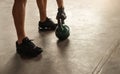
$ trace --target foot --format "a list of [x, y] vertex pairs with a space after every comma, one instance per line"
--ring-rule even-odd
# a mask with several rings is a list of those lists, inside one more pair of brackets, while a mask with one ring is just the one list
[[39, 25], [38, 23], [39, 27], [39, 31], [48, 31], [55, 30], [57, 26], [58, 25], [54, 23], [50, 18], [46, 18], [46, 21], [44, 22], [39, 21]]
[[31, 40], [30, 41], [27, 37], [23, 39], [21, 44], [18, 44], [18, 42], [16, 42], [16, 50], [18, 54], [22, 57], [29, 57], [30, 58], [38, 56], [43, 50], [39, 47], [37, 47]]

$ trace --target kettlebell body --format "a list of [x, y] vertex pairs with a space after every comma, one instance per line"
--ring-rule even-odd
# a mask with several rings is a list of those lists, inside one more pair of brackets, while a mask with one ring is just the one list
[[64, 24], [59, 25], [61, 24], [58, 25], [60, 26], [57, 26], [55, 33], [58, 39], [60, 40], [64, 40], [68, 38], [70, 34], [70, 30], [68, 26]]

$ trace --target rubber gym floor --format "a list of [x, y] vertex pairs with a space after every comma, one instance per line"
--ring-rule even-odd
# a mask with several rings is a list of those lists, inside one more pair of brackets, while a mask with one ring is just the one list
[[[29, 0], [27, 1], [26, 14], [25, 29], [28, 37], [35, 40], [33, 42], [37, 45], [43, 48], [44, 52], [39, 56], [33, 59], [22, 59], [16, 52], [15, 41], [16, 43], [17, 38], [15, 29], [12, 14], [12, 8], [14, 0], [0, 0], [0, 74], [120, 74], [120, 0], [64, 0], [65, 11], [67, 15], [67, 20], [66, 18], [65, 22], [70, 28], [70, 37], [66, 40], [59, 42], [55, 35], [55, 31], [47, 32], [38, 32], [38, 27], [39, 15], [37, 6], [35, 0]], [[57, 5], [55, 0], [48, 0], [47, 12], [48, 16], [48, 17], [52, 18], [53, 21], [56, 22]]]

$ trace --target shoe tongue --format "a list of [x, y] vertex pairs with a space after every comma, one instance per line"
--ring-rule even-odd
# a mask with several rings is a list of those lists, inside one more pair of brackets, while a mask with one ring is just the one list
[[24, 42], [29, 41], [29, 39], [30, 38], [26, 37], [21, 41]]
[[35, 46], [34, 43], [32, 43], [30, 39], [27, 37], [26, 36], [23, 40], [23, 44], [24, 43], [28, 45], [32, 48], [36, 47]]

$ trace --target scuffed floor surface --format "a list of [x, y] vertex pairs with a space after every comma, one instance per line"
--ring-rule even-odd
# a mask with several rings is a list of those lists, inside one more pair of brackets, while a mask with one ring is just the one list
[[[24, 59], [20, 58], [20, 56], [16, 54], [15, 41], [17, 40], [16, 33], [13, 21], [11, 10], [12, 10], [13, 0], [1, 0], [0, 3], [0, 74], [120, 74], [120, 5], [119, 7], [120, 0], [64, 0], [66, 14], [67, 14], [66, 24], [70, 26], [71, 32], [70, 38], [64, 41], [60, 42], [57, 39], [54, 32], [38, 32], [38, 27], [39, 15], [37, 6], [35, 2], [37, 2], [34, 0], [28, 0], [26, 14], [26, 18], [25, 27], [27, 35], [29, 38], [34, 39], [34, 43], [39, 46], [43, 48], [44, 52], [39, 56], [33, 59]], [[50, 17], [56, 22], [57, 5], [55, 0], [48, 0], [48, 8], [47, 12], [49, 17]]]

